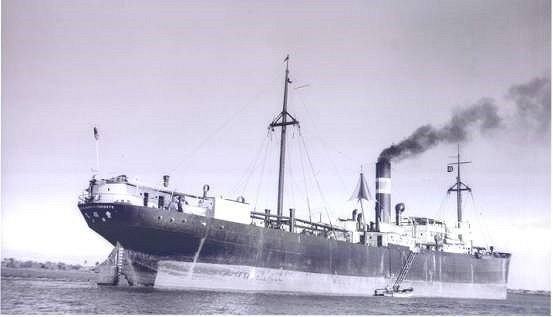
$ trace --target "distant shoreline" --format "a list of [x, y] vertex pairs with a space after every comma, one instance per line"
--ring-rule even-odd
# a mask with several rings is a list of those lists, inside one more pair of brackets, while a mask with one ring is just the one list
[[85, 260], [84, 265], [78, 264], [69, 264], [62, 262], [58, 262], [48, 261], [42, 262], [30, 260], [21, 260], [10, 257], [11, 258], [2, 258], [1, 267], [4, 268], [33, 268], [38, 269], [61, 270], [91, 270], [100, 263], [98, 262], [94, 265], [87, 265]]
[[67, 281], [90, 282], [96, 282], [97, 278], [96, 273], [90, 270], [64, 270], [41, 268], [15, 268], [2, 266], [0, 271], [2, 279], [7, 278], [36, 278], [53, 279]]

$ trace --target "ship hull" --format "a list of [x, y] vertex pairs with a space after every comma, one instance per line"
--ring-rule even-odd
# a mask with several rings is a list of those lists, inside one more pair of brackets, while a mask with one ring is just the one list
[[[126, 271], [131, 284], [174, 289], [212, 289], [230, 291], [273, 292], [288, 292], [314, 294], [360, 296], [372, 296], [375, 289], [382, 288], [388, 284], [391, 275], [399, 272], [409, 253], [408, 249], [400, 246], [372, 247], [308, 235], [236, 223], [189, 214], [119, 203], [102, 204], [91, 203], [78, 205], [90, 227], [115, 246], [118, 241], [127, 251], [128, 265]], [[506, 287], [510, 257], [487, 256], [479, 258], [466, 254], [426, 251], [418, 254], [402, 285], [415, 288], [412, 296], [482, 298], [502, 299], [506, 297]]]

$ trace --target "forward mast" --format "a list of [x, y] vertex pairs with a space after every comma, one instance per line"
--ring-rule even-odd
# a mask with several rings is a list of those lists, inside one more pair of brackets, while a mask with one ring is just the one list
[[293, 82], [289, 78], [289, 55], [287, 55], [285, 59], [286, 67], [285, 73], [284, 90], [283, 105], [282, 110], [278, 116], [269, 124], [269, 128], [274, 129], [276, 127], [280, 127], [281, 131], [279, 169], [278, 195], [277, 202], [277, 214], [279, 221], [283, 215], [283, 203], [284, 185], [285, 169], [286, 147], [286, 133], [288, 125], [299, 125], [299, 123], [287, 110], [288, 85]]

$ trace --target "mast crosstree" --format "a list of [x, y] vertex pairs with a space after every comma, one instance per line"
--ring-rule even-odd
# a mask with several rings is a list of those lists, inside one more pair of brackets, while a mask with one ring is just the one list
[[274, 129], [276, 127], [281, 127], [280, 157], [279, 162], [279, 172], [278, 193], [277, 210], [278, 220], [282, 216], [284, 183], [286, 144], [286, 129], [288, 125], [299, 125], [299, 123], [287, 110], [288, 84], [292, 82], [289, 78], [289, 55], [287, 55], [285, 59], [286, 66], [285, 75], [284, 90], [283, 107], [281, 113], [269, 124], [269, 128]]

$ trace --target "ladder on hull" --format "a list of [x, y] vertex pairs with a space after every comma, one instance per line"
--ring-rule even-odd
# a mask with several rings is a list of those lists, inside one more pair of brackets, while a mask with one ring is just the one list
[[106, 260], [100, 265], [98, 265], [95, 269], [98, 274], [99, 272], [97, 284], [100, 285], [118, 285], [120, 280], [120, 276], [124, 274], [123, 270], [124, 264], [125, 251], [123, 247], [118, 242], [115, 247], [111, 252]]
[[118, 243], [117, 242], [116, 248], [117, 248], [115, 265], [116, 267], [116, 272], [117, 276], [121, 275], [123, 270], [124, 249], [119, 243]]
[[397, 292], [399, 289], [402, 282], [403, 282], [407, 275], [414, 261], [416, 254], [415, 252], [410, 252], [408, 256], [406, 261], [402, 267], [400, 272], [395, 281], [392, 287], [393, 291]]

